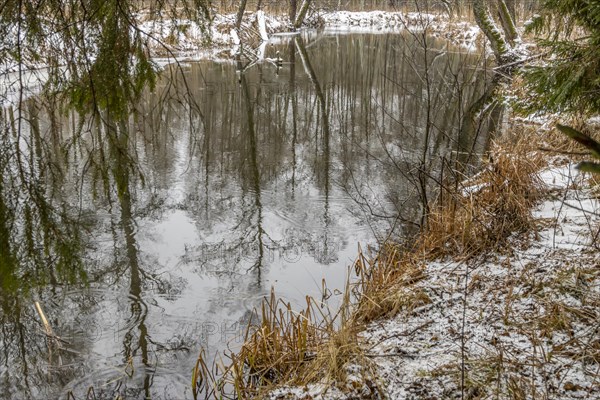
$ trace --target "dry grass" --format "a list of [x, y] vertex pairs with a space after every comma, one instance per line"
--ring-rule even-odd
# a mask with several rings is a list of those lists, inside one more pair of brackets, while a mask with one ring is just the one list
[[512, 141], [507, 139], [503, 142], [495, 143], [492, 148], [490, 157], [480, 174], [457, 190], [442, 196], [445, 201], [434, 206], [428, 220], [428, 225], [417, 243], [417, 252], [428, 258], [434, 258], [447, 256], [468, 258], [484, 252], [499, 250], [506, 245], [511, 235], [528, 231], [535, 225], [531, 215], [531, 208], [539, 199], [542, 188], [542, 183], [536, 173], [545, 164], [541, 152], [532, 151], [531, 136], [518, 136]]
[[359, 278], [356, 287], [358, 301], [352, 317], [357, 324], [365, 324], [378, 319], [393, 317], [401, 311], [408, 313], [415, 308], [431, 302], [426, 293], [421, 289], [415, 288], [415, 284], [426, 277], [424, 263], [414, 253], [406, 251], [396, 245], [387, 244], [376, 257], [369, 259], [361, 252], [355, 264], [356, 272]]
[[[289, 386], [305, 387], [310, 384], [322, 384], [334, 386], [345, 392], [360, 392], [364, 399], [365, 391], [374, 398], [379, 398], [378, 389], [374, 383], [372, 362], [361, 347], [358, 335], [369, 321], [383, 317], [390, 317], [401, 311], [406, 312], [430, 301], [423, 290], [414, 290], [414, 285], [425, 277], [423, 265], [410, 258], [410, 252], [401, 251], [397, 246], [389, 245], [376, 257], [369, 259], [361, 251], [353, 267], [358, 279], [346, 288], [341, 306], [335, 314], [323, 310], [322, 304], [307, 296], [305, 309], [298, 312], [272, 292], [270, 298], [264, 300], [260, 309], [252, 320], [259, 322], [248, 326], [244, 343], [239, 351], [230, 355], [230, 361], [221, 373], [214, 373], [207, 366], [201, 353], [194, 370], [193, 391], [199, 399], [202, 392], [205, 397], [221, 398], [233, 395], [237, 398], [261, 398], [276, 387]], [[350, 372], [355, 380], [348, 380]], [[355, 379], [358, 373], [360, 380]]]
[[[317, 301], [307, 296], [305, 309], [299, 312], [292, 309], [291, 305], [277, 298], [272, 291], [270, 298], [264, 300], [261, 308], [253, 319], [259, 322], [248, 327], [244, 343], [238, 352], [230, 355], [231, 359], [222, 374], [214, 373], [207, 367], [201, 354], [194, 370], [193, 389], [198, 397], [202, 392], [205, 397], [221, 398], [233, 394], [238, 398], [261, 398], [273, 388], [285, 386], [296, 386], [303, 387], [310, 384], [324, 384], [334, 386], [345, 392], [361, 392], [364, 399], [365, 391], [377, 399], [379, 390], [373, 382], [372, 362], [361, 347], [358, 335], [369, 321], [383, 317], [390, 317], [401, 311], [406, 312], [430, 301], [423, 290], [414, 290], [414, 285], [425, 277], [423, 265], [410, 258], [410, 252], [401, 251], [397, 246], [389, 245], [376, 257], [370, 259], [361, 252], [354, 266], [358, 279], [346, 288], [342, 305], [336, 313], [325, 312]], [[359, 383], [349, 380], [349, 373], [360, 376]]]
[[260, 311], [255, 312], [255, 323], [248, 326], [244, 343], [239, 351], [230, 355], [231, 359], [221, 376], [217, 380], [206, 366], [201, 355], [194, 371], [194, 394], [204, 391], [205, 397], [223, 398], [233, 394], [236, 398], [261, 398], [275, 387], [290, 386], [303, 386], [313, 383], [324, 383], [338, 386], [345, 390], [360, 389], [355, 387], [345, 387], [350, 369], [356, 376], [358, 368], [361, 382], [370, 380], [371, 362], [363, 354], [358, 341], [360, 326], [350, 319], [350, 288], [345, 291], [343, 303], [338, 312], [332, 315], [324, 311], [321, 304], [307, 296], [305, 309], [299, 312], [293, 310], [290, 304], [278, 299], [272, 290], [270, 299], [264, 299]]

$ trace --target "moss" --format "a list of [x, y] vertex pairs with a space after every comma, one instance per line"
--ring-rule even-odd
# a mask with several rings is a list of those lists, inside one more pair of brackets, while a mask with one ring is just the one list
[[513, 43], [518, 36], [518, 35], [514, 20], [505, 1], [503, 0], [498, 0], [498, 5], [499, 13], [503, 28], [506, 34], [507, 38], [509, 42]]
[[494, 22], [484, 1], [480, 0], [473, 1], [473, 10], [476, 22], [489, 40], [493, 51], [497, 60], [501, 60], [506, 54], [508, 50], [508, 46], [502, 34]]

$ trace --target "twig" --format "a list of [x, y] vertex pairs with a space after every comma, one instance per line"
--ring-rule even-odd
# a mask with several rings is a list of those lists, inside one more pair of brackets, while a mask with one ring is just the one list
[[[47, 341], [49, 361], [51, 364], [52, 358], [52, 348], [54, 344], [59, 351], [62, 350], [61, 339], [57, 336], [54, 333], [51, 326], [46, 317], [39, 302], [36, 301], [35, 304], [36, 311], [37, 311], [44, 326], [44, 329], [47, 336]], [[58, 355], [58, 364], [62, 366], [62, 358], [59, 352]]]
[[55, 336], [53, 332], [52, 328], [47, 319], [39, 303], [36, 300], [35, 304], [36, 310], [42, 321], [47, 336], [51, 337]]
[[469, 263], [465, 263], [464, 291], [461, 328], [461, 367], [461, 399], [465, 399], [465, 345], [466, 347], [465, 338], [466, 314], [469, 277]]
[[525, 58], [517, 60], [516, 61], [494, 67], [493, 70], [496, 71], [504, 69], [508, 67], [520, 65], [525, 64], [530, 61], [540, 58], [542, 58], [547, 55], [549, 54], [549, 52], [545, 52], [540, 54]]
[[368, 349], [368, 351], [370, 351], [374, 348], [387, 340], [388, 340], [392, 338], [405, 337], [409, 337], [432, 324], [434, 322], [433, 320], [429, 320], [413, 329], [409, 331], [405, 331], [391, 335], [385, 337], [375, 344]]
[[583, 156], [588, 156], [592, 153], [584, 151], [567, 151], [544, 147], [538, 147], [537, 149], [540, 151], [553, 153], [566, 155]]

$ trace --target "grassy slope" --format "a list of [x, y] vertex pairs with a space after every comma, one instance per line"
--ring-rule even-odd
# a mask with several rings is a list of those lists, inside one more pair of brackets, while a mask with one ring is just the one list
[[[495, 148], [516, 164], [534, 162], [540, 170], [532, 170], [534, 187], [516, 185], [526, 193], [535, 194], [536, 201], [521, 210], [524, 224], [507, 231], [496, 229], [501, 246], [487, 237], [490, 247], [471, 255], [454, 246], [454, 239], [444, 240], [449, 252], [426, 263], [424, 279], [413, 285], [412, 292], [422, 291], [430, 300], [428, 304], [399, 314], [393, 319], [369, 326], [363, 335], [371, 356], [377, 360], [377, 370], [391, 398], [540, 398], [600, 398], [600, 283], [599, 254], [591, 239], [598, 229], [595, 212], [599, 207], [585, 176], [579, 175], [564, 157], [539, 158], [538, 147], [546, 147], [545, 136], [550, 134], [534, 126], [529, 129], [525, 150], [519, 144]], [[506, 222], [503, 207], [494, 207], [499, 211], [485, 227]], [[515, 179], [505, 174], [504, 191], [512, 194]], [[500, 202], [515, 200], [525, 206], [528, 198], [508, 195]], [[459, 228], [471, 242], [471, 232], [478, 233], [479, 227]], [[488, 190], [489, 180], [484, 178], [483, 191]], [[476, 214], [481, 205], [475, 204], [471, 208]], [[487, 168], [497, 170], [497, 161]], [[487, 203], [483, 208], [492, 212]]]

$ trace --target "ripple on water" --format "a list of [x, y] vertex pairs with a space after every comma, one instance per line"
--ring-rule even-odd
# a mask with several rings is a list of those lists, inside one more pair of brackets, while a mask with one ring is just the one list
[[131, 399], [148, 398], [164, 400], [173, 399], [192, 398], [190, 385], [191, 375], [191, 367], [189, 376], [177, 372], [177, 368], [166, 366], [156, 367], [143, 365], [140, 357], [135, 357], [129, 364], [114, 366], [106, 365], [86, 371], [84, 375], [77, 378], [65, 385], [59, 398], [69, 398], [71, 392], [76, 399], [84, 398], [93, 391], [94, 399], [113, 399], [118, 397]]
[[[271, 211], [272, 215], [278, 219], [281, 223], [279, 225], [282, 231], [289, 231], [290, 228], [301, 232], [305, 235], [309, 235], [323, 229], [324, 210], [317, 210], [313, 207], [303, 207], [301, 211], [284, 208], [278, 208]], [[366, 237], [369, 232], [369, 227], [365, 224], [355, 222], [355, 217], [349, 214], [340, 216], [328, 216], [332, 224], [343, 225], [343, 230], [336, 233], [345, 235], [352, 234], [364, 234]]]

